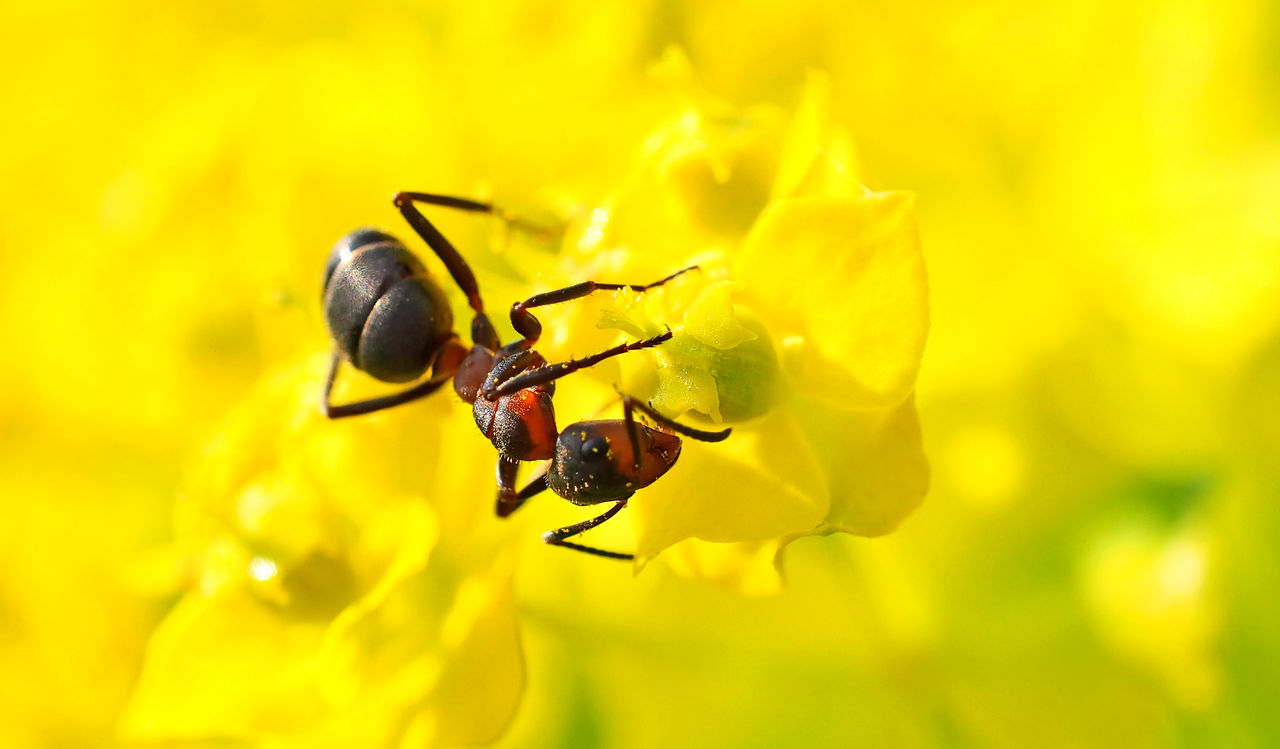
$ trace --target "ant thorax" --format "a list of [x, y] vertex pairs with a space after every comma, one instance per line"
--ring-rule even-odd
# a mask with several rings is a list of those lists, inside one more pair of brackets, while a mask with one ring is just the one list
[[[537, 384], [522, 388], [513, 393], [489, 399], [481, 389], [470, 389], [475, 377], [475, 370], [460, 371], [454, 380], [465, 375], [467, 389], [473, 398], [473, 415], [480, 430], [505, 457], [523, 461], [551, 459], [558, 433], [552, 400], [554, 383]], [[529, 349], [516, 349], [509, 352], [505, 348], [495, 356], [490, 354], [493, 364], [483, 382], [501, 382], [520, 372], [536, 369], [547, 364], [541, 355]], [[477, 355], [475, 365], [479, 364], [481, 357]]]

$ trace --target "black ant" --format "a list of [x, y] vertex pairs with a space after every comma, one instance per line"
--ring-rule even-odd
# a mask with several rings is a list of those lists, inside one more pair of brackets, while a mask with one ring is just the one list
[[[648, 339], [622, 344], [581, 359], [550, 364], [533, 348], [543, 328], [530, 309], [585, 297], [595, 291], [629, 289], [641, 292], [664, 284], [697, 266], [689, 267], [647, 285], [584, 282], [533, 296], [511, 306], [510, 321], [521, 338], [504, 346], [485, 312], [475, 276], [455, 247], [417, 210], [418, 203], [493, 215], [519, 223], [487, 203], [428, 193], [400, 192], [393, 201], [408, 223], [436, 254], [466, 296], [473, 313], [470, 349], [453, 333], [453, 315], [445, 295], [416, 256], [395, 237], [376, 229], [359, 229], [343, 237], [329, 254], [324, 275], [323, 309], [336, 348], [322, 394], [322, 411], [332, 419], [371, 413], [430, 395], [452, 379], [455, 392], [472, 407], [477, 426], [498, 450], [496, 514], [506, 518], [531, 497], [548, 488], [575, 505], [615, 504], [598, 517], [543, 534], [544, 542], [614, 559], [633, 559], [633, 555], [587, 547], [567, 540], [614, 517], [636, 491], [653, 483], [673, 466], [681, 450], [680, 435], [707, 442], [725, 440], [731, 430], [708, 432], [681, 425], [628, 396], [623, 396], [624, 419], [581, 421], [557, 431], [551, 397], [557, 379], [623, 353], [656, 346], [672, 337], [670, 330]], [[335, 406], [330, 399], [339, 366], [343, 358], [380, 381], [400, 383], [426, 378], [402, 392]], [[517, 492], [515, 482], [519, 461], [551, 460], [547, 471]], [[634, 419], [636, 409], [659, 425], [655, 429]]]

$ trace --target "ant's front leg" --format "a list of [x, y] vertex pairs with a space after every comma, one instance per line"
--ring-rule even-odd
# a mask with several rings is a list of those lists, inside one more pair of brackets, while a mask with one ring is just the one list
[[565, 539], [578, 535], [599, 525], [611, 518], [627, 505], [628, 495], [614, 504], [611, 508], [601, 515], [586, 521], [544, 533], [542, 538], [546, 544], [561, 546], [586, 553], [613, 559], [626, 560], [634, 560], [633, 554], [608, 551], [567, 541]]
[[719, 442], [725, 440], [731, 433], [731, 428], [715, 431], [701, 430], [686, 426], [662, 415], [649, 405], [627, 395], [623, 395], [624, 422], [632, 448], [634, 464], [638, 469], [641, 463], [641, 452], [637, 424], [634, 414], [634, 410], [639, 410], [665, 429], [692, 439], [705, 442]]
[[483, 391], [486, 398], [493, 399], [514, 393], [528, 387], [550, 383], [569, 374], [594, 365], [607, 359], [632, 351], [653, 347], [672, 338], [672, 334], [669, 327], [664, 333], [649, 339], [619, 345], [593, 355], [579, 359], [527, 368], [518, 373], [513, 372], [504, 376], [498, 376], [496, 368], [493, 376], [486, 380]]
[[500, 454], [496, 469], [499, 490], [495, 510], [496, 514], [500, 517], [507, 517], [521, 507], [526, 500], [547, 489], [545, 474], [538, 476], [517, 493], [515, 489], [515, 483], [519, 462]]
[[618, 284], [587, 281], [560, 289], [538, 294], [512, 306], [510, 316], [513, 327], [523, 338], [523, 347], [530, 348], [539, 338], [542, 331], [541, 323], [528, 310], [539, 307], [565, 302], [584, 297], [598, 290], [620, 290], [625, 288], [640, 292], [661, 286], [681, 275], [692, 270], [699, 270], [698, 266], [690, 266], [652, 283], [640, 285], [634, 284]]

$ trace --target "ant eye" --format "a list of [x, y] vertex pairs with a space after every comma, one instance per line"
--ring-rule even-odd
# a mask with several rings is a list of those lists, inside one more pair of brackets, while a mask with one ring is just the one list
[[588, 460], [596, 460], [601, 459], [607, 456], [609, 449], [609, 443], [608, 439], [602, 436], [596, 436], [582, 443], [580, 450], [582, 458]]

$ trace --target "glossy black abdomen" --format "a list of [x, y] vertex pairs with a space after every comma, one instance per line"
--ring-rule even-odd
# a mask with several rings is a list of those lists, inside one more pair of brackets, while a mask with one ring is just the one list
[[452, 330], [453, 320], [447, 298], [430, 277], [421, 262], [398, 241], [382, 232], [365, 229], [349, 234], [334, 247], [326, 268], [324, 307], [327, 325], [336, 344], [354, 366], [385, 382], [404, 382], [416, 379], [427, 371]]

